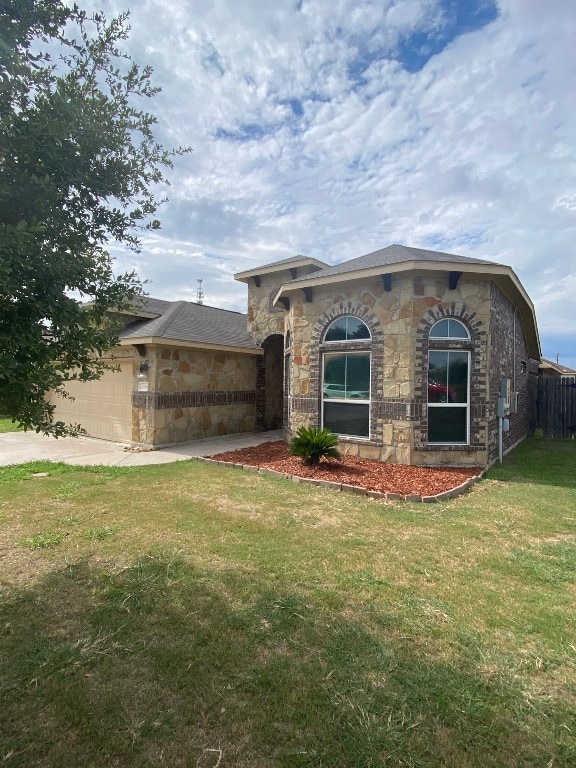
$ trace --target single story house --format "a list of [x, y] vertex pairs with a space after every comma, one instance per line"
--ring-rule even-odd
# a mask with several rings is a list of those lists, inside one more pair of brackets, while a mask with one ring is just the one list
[[544, 378], [563, 378], [576, 377], [576, 371], [557, 362], [542, 358], [540, 362], [539, 369], [540, 375]]
[[[302, 425], [324, 425], [338, 434], [341, 447], [346, 453], [414, 465], [490, 465], [498, 456], [500, 438], [504, 453], [528, 434], [528, 379], [537, 373], [541, 356], [534, 307], [513, 270], [503, 264], [434, 251], [394, 245], [334, 266], [301, 255], [238, 273], [235, 278], [248, 286], [247, 316], [188, 302], [166, 302], [149, 299], [127, 319], [115, 357], [121, 372], [107, 374], [102, 381], [70, 387], [76, 401], [58, 401], [55, 417], [70, 420], [71, 408], [90, 434], [154, 447], [226, 433], [283, 428], [287, 438]], [[497, 412], [498, 398], [505, 392], [507, 431]]]
[[154, 448], [220, 435], [256, 431], [255, 402], [257, 359], [264, 353], [246, 331], [246, 315], [184, 301], [171, 302], [147, 297], [133, 311], [124, 313], [124, 327], [120, 334], [120, 344], [104, 359], [119, 370], [107, 370], [100, 380], [85, 382], [70, 381], [65, 387], [73, 399], [67, 399], [51, 394], [51, 400], [56, 407], [54, 419], [82, 425], [89, 435], [103, 439]]

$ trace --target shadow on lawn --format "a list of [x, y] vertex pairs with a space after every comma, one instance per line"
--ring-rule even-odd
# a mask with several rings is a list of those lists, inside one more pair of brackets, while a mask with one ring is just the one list
[[510, 681], [485, 682], [475, 671], [473, 650], [444, 660], [418, 650], [426, 638], [408, 637], [382, 613], [371, 630], [327, 608], [305, 602], [300, 596], [256, 582], [252, 573], [198, 571], [177, 557], [163, 554], [146, 557], [115, 575], [85, 562], [57, 571], [31, 590], [23, 589], [2, 605], [0, 650], [2, 690], [0, 711], [1, 747], [0, 762], [7, 766], [197, 766], [201, 768], [233, 766], [339, 766], [506, 766], [569, 765], [570, 758], [566, 735], [543, 732], [555, 705], [539, 715]]

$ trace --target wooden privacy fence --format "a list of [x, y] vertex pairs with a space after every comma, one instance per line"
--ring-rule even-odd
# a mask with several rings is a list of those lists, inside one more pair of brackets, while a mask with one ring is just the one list
[[576, 377], [535, 377], [530, 383], [530, 399], [531, 403], [530, 414], [530, 425], [532, 433], [535, 429], [542, 429], [544, 437], [548, 438], [565, 439], [573, 438], [576, 433]]

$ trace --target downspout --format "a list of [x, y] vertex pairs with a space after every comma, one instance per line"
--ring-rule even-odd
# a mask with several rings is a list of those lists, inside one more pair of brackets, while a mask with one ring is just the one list
[[501, 378], [500, 385], [500, 395], [497, 402], [498, 430], [498, 460], [501, 465], [503, 458], [503, 441], [505, 408], [506, 380]]
[[[501, 380], [500, 395], [497, 406], [498, 424], [498, 449], [499, 463], [502, 463], [503, 457], [503, 440], [505, 412], [504, 408], [506, 392], [505, 380]], [[516, 316], [517, 306], [515, 303], [513, 317], [513, 359], [512, 392], [516, 392]]]

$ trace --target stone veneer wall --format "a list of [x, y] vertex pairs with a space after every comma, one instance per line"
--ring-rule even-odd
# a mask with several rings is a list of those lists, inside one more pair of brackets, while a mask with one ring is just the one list
[[257, 356], [250, 354], [187, 348], [159, 347], [147, 347], [145, 359], [149, 367], [146, 376], [149, 391], [133, 393], [133, 442], [157, 447], [186, 441], [255, 430], [256, 374]]
[[[247, 330], [259, 345], [269, 336], [275, 334], [284, 334], [285, 310], [281, 307], [274, 307], [272, 301], [281, 285], [293, 279], [293, 270], [287, 269], [269, 274], [264, 274], [259, 277], [260, 286], [257, 286], [253, 278], [249, 279], [248, 288]], [[302, 277], [315, 271], [316, 267], [299, 267], [295, 272], [298, 277]]]
[[283, 352], [279, 345], [278, 335], [284, 338], [286, 313], [283, 307], [274, 307], [273, 300], [281, 285], [297, 277], [301, 277], [318, 270], [313, 265], [296, 268], [287, 268], [283, 270], [261, 275], [256, 279], [250, 278], [248, 282], [248, 296], [247, 329], [257, 343], [263, 346], [264, 356], [259, 358], [258, 365], [256, 389], [256, 430], [278, 429], [283, 426], [281, 422], [287, 406], [287, 400], [283, 400], [282, 385], [285, 380], [285, 372], [277, 369], [283, 365]]
[[[485, 464], [487, 460], [487, 367], [487, 336], [490, 319], [490, 283], [461, 276], [456, 290], [449, 290], [447, 275], [393, 276], [391, 292], [385, 291], [382, 281], [378, 279], [315, 287], [309, 303], [301, 292], [290, 294], [291, 302], [286, 324], [292, 335], [290, 382], [291, 396], [288, 436], [300, 426], [321, 423], [321, 336], [328, 323], [338, 315], [353, 314], [363, 319], [372, 332], [372, 393], [370, 441], [343, 437], [340, 444], [344, 452], [382, 460], [408, 464]], [[456, 316], [468, 325], [472, 338], [470, 343], [472, 388], [471, 411], [471, 445], [467, 447], [426, 445], [427, 415], [427, 376], [428, 330], [435, 320], [446, 316]]]

